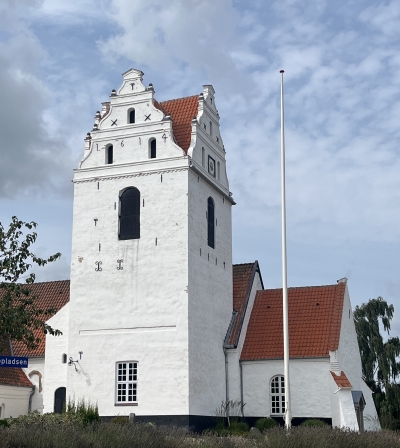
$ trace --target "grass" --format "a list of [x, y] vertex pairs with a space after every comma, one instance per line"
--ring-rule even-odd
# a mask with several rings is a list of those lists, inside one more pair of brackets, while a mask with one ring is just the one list
[[231, 435], [223, 436], [214, 432], [207, 432], [201, 435], [188, 433], [182, 430], [160, 427], [149, 424], [137, 424], [95, 423], [84, 425], [76, 421], [66, 421], [59, 418], [45, 418], [34, 421], [24, 421], [13, 424], [9, 427], [0, 426], [0, 448], [165, 448], [184, 448], [189, 447], [212, 448], [318, 448], [400, 448], [400, 440], [398, 432], [385, 430], [373, 433], [359, 433], [347, 431], [342, 431], [328, 427], [295, 427], [288, 433], [282, 427], [277, 427], [266, 430], [261, 434], [248, 433], [239, 436]]

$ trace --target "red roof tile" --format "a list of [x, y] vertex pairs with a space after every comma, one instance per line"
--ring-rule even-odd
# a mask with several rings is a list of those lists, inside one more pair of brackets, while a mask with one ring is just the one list
[[341, 371], [340, 375], [336, 375], [335, 373], [331, 371], [330, 373], [331, 373], [334, 380], [339, 388], [352, 388], [352, 386], [350, 382], [347, 377], [343, 371]]
[[[325, 357], [329, 355], [329, 351], [338, 349], [344, 295], [346, 283], [338, 283], [338, 285], [288, 288], [289, 314], [289, 350], [291, 358]], [[240, 360], [279, 359], [283, 358], [283, 328], [282, 289], [258, 291], [255, 300], [247, 331], [246, 337]]]
[[[33, 385], [27, 377], [21, 368], [12, 368], [0, 367], [0, 384], [14, 386], [32, 387]], [[1, 345], [2, 350], [2, 354], [6, 356], [11, 356], [11, 351], [9, 341], [5, 341]]]
[[[38, 283], [26, 287], [31, 288], [33, 295], [37, 296], [35, 303], [39, 309], [55, 309], [56, 312], [62, 308], [69, 300], [70, 292], [70, 280], [65, 280], [63, 281], [57, 281]], [[28, 350], [25, 344], [19, 341], [12, 341], [13, 355], [16, 356], [41, 357], [45, 357], [45, 335], [41, 328], [34, 330], [35, 336], [41, 339], [38, 347], [33, 350]], [[55, 313], [54, 314], [45, 316], [44, 319], [47, 320], [51, 318]]]
[[233, 308], [237, 313], [235, 320], [234, 320], [230, 335], [228, 337], [227, 345], [236, 346], [239, 338], [244, 317], [246, 312], [248, 301], [253, 283], [254, 278], [256, 271], [258, 268], [258, 261], [251, 263], [233, 265]]
[[159, 103], [155, 101], [154, 103], [156, 107], [162, 110], [166, 115], [170, 115], [172, 120], [172, 126], [174, 137], [176, 142], [186, 153], [189, 148], [191, 140], [191, 132], [192, 128], [191, 123], [192, 119], [198, 115], [198, 95], [193, 96], [170, 100]]

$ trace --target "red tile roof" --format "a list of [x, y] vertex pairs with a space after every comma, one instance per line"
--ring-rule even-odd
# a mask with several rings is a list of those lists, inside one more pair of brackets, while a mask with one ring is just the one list
[[[24, 372], [21, 368], [12, 368], [0, 367], [0, 384], [4, 385], [17, 386], [28, 387], [32, 387], [33, 385], [27, 377]], [[11, 356], [11, 351], [9, 341], [5, 340], [1, 345], [3, 355], [7, 356]]]
[[352, 386], [350, 382], [347, 377], [343, 371], [341, 371], [340, 375], [336, 375], [335, 373], [331, 371], [330, 373], [331, 373], [334, 380], [339, 388], [352, 388]]
[[233, 265], [233, 308], [237, 313], [230, 332], [228, 336], [227, 345], [236, 346], [240, 335], [243, 321], [246, 311], [248, 302], [256, 271], [259, 269], [257, 260], [253, 263], [239, 264]]
[[[57, 312], [69, 301], [70, 291], [70, 280], [65, 280], [63, 281], [54, 281], [50, 282], [36, 283], [30, 286], [33, 295], [37, 296], [37, 300], [35, 302], [36, 306], [41, 309], [47, 309], [52, 308]], [[13, 355], [16, 356], [41, 357], [45, 357], [45, 335], [41, 328], [34, 330], [35, 336], [41, 339], [38, 348], [29, 351], [24, 343], [17, 341], [12, 341]], [[54, 314], [45, 316], [44, 319], [47, 320], [51, 318], [55, 313]]]
[[162, 110], [166, 115], [170, 115], [172, 120], [172, 126], [174, 137], [176, 142], [186, 153], [189, 148], [191, 140], [191, 132], [192, 128], [191, 123], [192, 119], [198, 115], [198, 95], [193, 96], [170, 100], [159, 103], [155, 101], [154, 103], [156, 107]]
[[[342, 282], [336, 285], [288, 288], [289, 314], [289, 350], [291, 358], [328, 357], [329, 351], [338, 349], [343, 303], [346, 283]], [[241, 360], [278, 359], [283, 358], [283, 334], [282, 289], [271, 289], [257, 292], [247, 331], [245, 342], [241, 354]]]

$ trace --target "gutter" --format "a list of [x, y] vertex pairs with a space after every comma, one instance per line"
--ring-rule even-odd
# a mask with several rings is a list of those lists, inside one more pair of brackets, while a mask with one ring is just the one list
[[225, 399], [227, 404], [229, 400], [229, 384], [228, 365], [228, 357], [227, 352], [225, 347], [223, 347], [224, 354], [225, 358]]

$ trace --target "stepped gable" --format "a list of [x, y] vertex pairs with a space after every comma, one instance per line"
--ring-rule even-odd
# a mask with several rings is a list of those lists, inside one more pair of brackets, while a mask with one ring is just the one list
[[236, 346], [240, 335], [243, 319], [246, 312], [248, 301], [250, 295], [255, 273], [258, 268], [258, 261], [251, 263], [239, 264], [233, 265], [233, 310], [237, 312], [232, 328], [231, 333], [228, 338], [227, 345], [232, 346]]
[[187, 153], [190, 146], [192, 127], [191, 122], [198, 114], [198, 95], [170, 100], [159, 103], [155, 101], [154, 102], [155, 107], [159, 108], [166, 115], [170, 115], [172, 120], [172, 127], [175, 140], [178, 145]]
[[[44, 317], [45, 321], [49, 319], [61, 309], [65, 304], [69, 302], [70, 292], [70, 280], [64, 280], [62, 281], [58, 281], [35, 283], [32, 285], [25, 285], [31, 290], [33, 295], [37, 296], [35, 303], [38, 308], [43, 309], [54, 309], [54, 313], [51, 314]], [[33, 350], [28, 350], [25, 344], [19, 341], [12, 341], [12, 350], [14, 356], [39, 357], [45, 357], [45, 344], [46, 338], [43, 330], [40, 328], [33, 331], [35, 336], [41, 339], [38, 347]]]
[[[329, 351], [333, 351], [338, 349], [344, 298], [346, 283], [342, 282], [336, 285], [288, 288], [289, 316], [289, 334], [290, 358], [300, 358], [329, 357]], [[246, 337], [241, 355], [241, 360], [283, 359], [283, 322], [282, 289], [272, 289], [257, 292], [247, 331]]]

